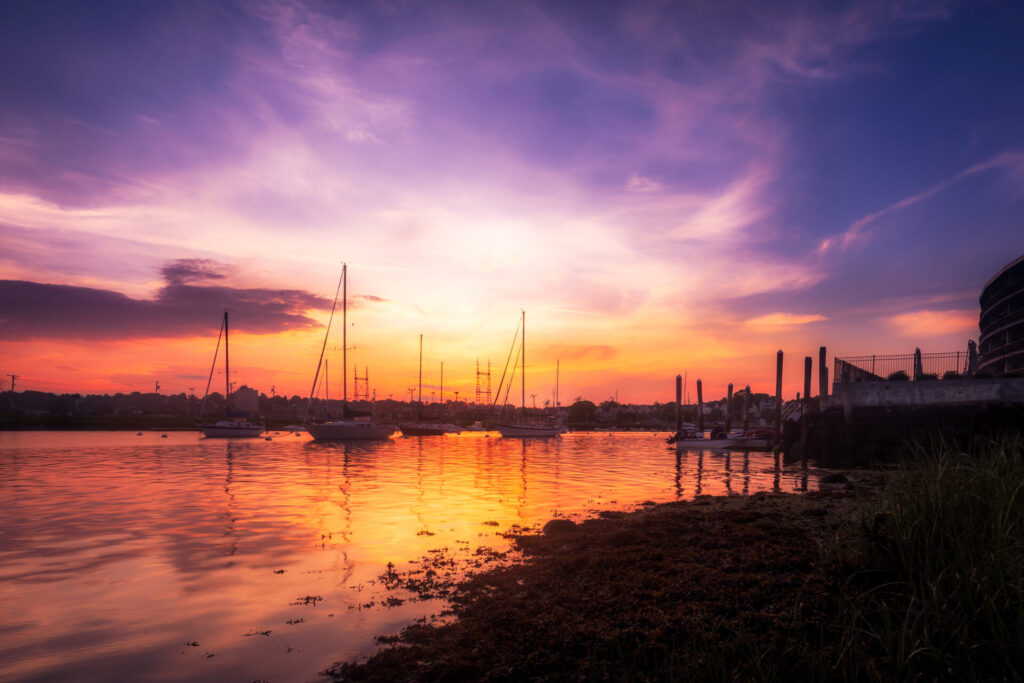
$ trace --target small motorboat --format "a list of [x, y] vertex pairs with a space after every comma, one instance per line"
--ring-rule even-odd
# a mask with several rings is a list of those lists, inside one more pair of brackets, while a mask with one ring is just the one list
[[735, 447], [750, 450], [769, 450], [774, 447], [775, 443], [774, 429], [761, 427], [747, 430], [737, 437]]
[[709, 437], [705, 437], [703, 433], [693, 430], [684, 428], [668, 437], [667, 443], [675, 446], [677, 450], [692, 448], [703, 448], [707, 449], [718, 448], [731, 448], [735, 446], [737, 439], [729, 437], [724, 431], [712, 432]]
[[343, 419], [307, 424], [306, 429], [315, 440], [351, 440], [374, 439], [388, 439], [395, 431], [395, 427], [390, 424], [381, 424], [372, 422], [368, 420], [352, 419]]
[[460, 426], [449, 423], [418, 422], [412, 423], [400, 423], [399, 428], [404, 436], [437, 436], [452, 433], [458, 433], [463, 430]]
[[558, 436], [566, 430], [559, 425], [538, 424], [524, 423], [519, 423], [515, 424], [503, 424], [496, 426], [502, 437], [512, 437], [517, 438], [530, 437], [551, 437]]

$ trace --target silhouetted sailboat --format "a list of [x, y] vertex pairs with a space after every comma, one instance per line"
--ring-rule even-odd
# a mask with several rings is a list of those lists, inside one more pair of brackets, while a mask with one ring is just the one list
[[[439, 421], [424, 421], [421, 411], [416, 422], [399, 423], [399, 428], [404, 436], [439, 436], [450, 433], [457, 433], [463, 430], [460, 426], [449, 423], [443, 423]], [[419, 343], [418, 403], [422, 408], [422, 355], [423, 337], [421, 333]], [[442, 374], [441, 397], [443, 405], [443, 362], [442, 365]]]
[[530, 422], [526, 421], [525, 392], [525, 311], [522, 311], [522, 337], [520, 350], [522, 395], [520, 421], [512, 424], [500, 424], [497, 428], [503, 437], [549, 437], [556, 436], [562, 433], [563, 429], [561, 425]]
[[[265, 425], [251, 422], [246, 419], [247, 414], [243, 412], [234, 413], [230, 406], [229, 342], [229, 322], [228, 311], [225, 310], [222, 323], [221, 332], [224, 338], [225, 354], [225, 419], [212, 424], [199, 422], [197, 426], [207, 438], [241, 437], [245, 438], [258, 437], [265, 431]], [[200, 410], [199, 420], [201, 420], [214, 370], [219, 350], [220, 334], [208, 382], [207, 389]]]
[[[359, 415], [348, 407], [347, 402], [347, 264], [343, 264], [339, 288], [342, 292], [343, 310], [343, 340], [342, 349], [343, 353], [342, 376], [343, 382], [342, 419], [306, 423], [305, 428], [315, 440], [386, 439], [395, 432], [395, 426], [388, 424], [380, 424], [371, 421], [368, 415]], [[312, 402], [330, 329], [329, 323], [310, 395], [310, 404]], [[333, 320], [334, 306], [332, 306], [331, 320]], [[334, 304], [336, 307], [337, 291]]]

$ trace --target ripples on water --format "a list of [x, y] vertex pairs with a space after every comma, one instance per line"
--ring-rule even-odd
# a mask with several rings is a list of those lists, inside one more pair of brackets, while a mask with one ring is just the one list
[[58, 432], [0, 432], [0, 646], [0, 680], [311, 681], [331, 662], [372, 652], [374, 634], [396, 631], [411, 620], [437, 611], [439, 604], [410, 603], [394, 608], [358, 608], [375, 597], [371, 583], [391, 560], [400, 566], [436, 547], [504, 546], [500, 533], [513, 525], [539, 525], [556, 515], [579, 519], [599, 509], [628, 509], [640, 502], [689, 499], [696, 495], [800, 490], [818, 487], [815, 471], [780, 465], [771, 453], [675, 452], [665, 446], [663, 434], [576, 433], [545, 440], [502, 439], [496, 434], [403, 438], [374, 443], [321, 443], [285, 434], [269, 440], [206, 440], [196, 433]]

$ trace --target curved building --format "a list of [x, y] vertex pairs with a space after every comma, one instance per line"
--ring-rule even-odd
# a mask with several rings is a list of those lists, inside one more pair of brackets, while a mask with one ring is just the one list
[[1024, 255], [1001, 269], [986, 285], [980, 297], [981, 306], [979, 347], [980, 371], [996, 375], [1024, 372]]

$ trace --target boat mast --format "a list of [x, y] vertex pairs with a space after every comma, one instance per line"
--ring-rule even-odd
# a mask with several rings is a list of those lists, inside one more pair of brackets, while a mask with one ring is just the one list
[[522, 312], [522, 345], [521, 349], [522, 367], [521, 377], [522, 395], [521, 402], [522, 414], [525, 418], [525, 309]]
[[440, 368], [440, 403], [443, 407], [444, 402], [443, 399], [443, 373], [444, 363], [445, 362], [441, 361]]
[[330, 315], [321, 350], [317, 366], [306, 407], [304, 422], [308, 417], [317, 391], [319, 380], [319, 373], [324, 364], [324, 357], [326, 350], [326, 346], [333, 323], [333, 319], [336, 309], [337, 300], [346, 276], [346, 264], [343, 263], [343, 269], [337, 285], [335, 296], [333, 300]]
[[226, 417], [230, 417], [230, 383], [229, 360], [228, 333], [228, 311], [225, 309], [224, 316], [224, 328], [225, 350], [225, 374], [226, 378], [225, 407], [225, 413]]
[[344, 413], [347, 403], [347, 306], [347, 264], [343, 264], [342, 278], [343, 296], [343, 362], [341, 372], [343, 383], [342, 411], [342, 420], [345, 416]]
[[555, 401], [556, 415], [559, 405], [559, 385], [560, 363], [560, 358], [556, 362], [556, 378], [555, 397]]
[[419, 334], [419, 361], [418, 384], [418, 390], [417, 401], [422, 407], [422, 353], [423, 335]]

